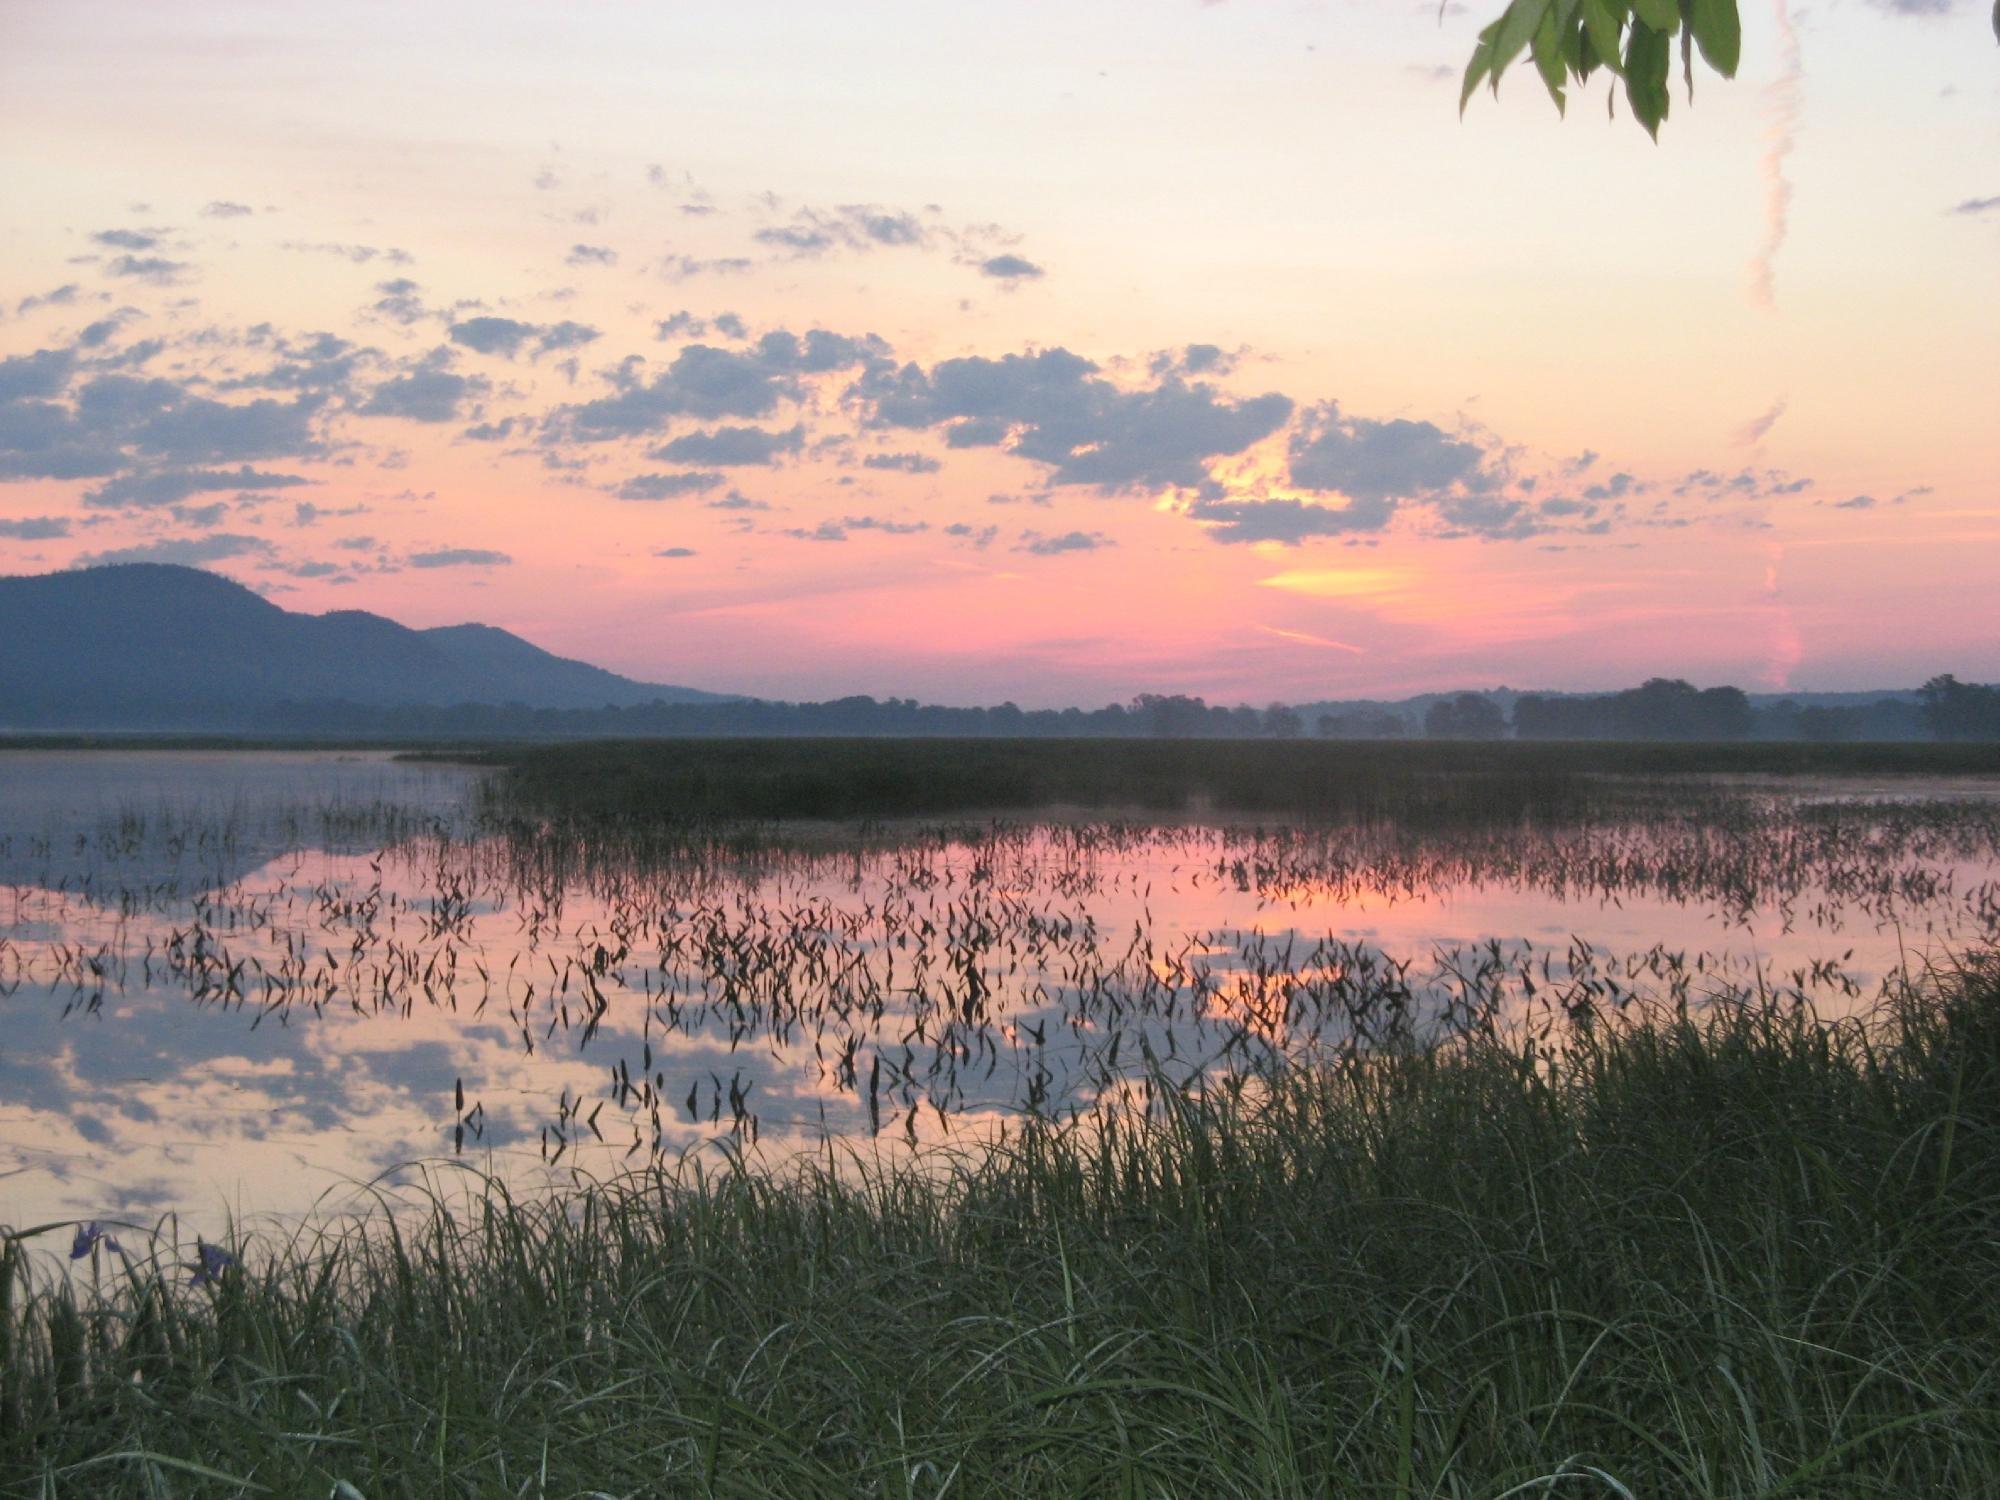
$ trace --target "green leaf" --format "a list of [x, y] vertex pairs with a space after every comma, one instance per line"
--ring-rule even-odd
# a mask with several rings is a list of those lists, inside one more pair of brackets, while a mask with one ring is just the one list
[[1549, 8], [1551, 0], [1513, 0], [1507, 11], [1502, 17], [1494, 44], [1491, 68], [1492, 84], [1496, 91], [1502, 74], [1534, 36]]
[[1608, 0], [1582, 0], [1581, 10], [1591, 46], [1598, 60], [1615, 73], [1622, 73], [1621, 52], [1621, 33], [1623, 25], [1623, 6], [1615, 14]]
[[1741, 23], [1736, 0], [1692, 0], [1691, 29], [1703, 57], [1713, 69], [1726, 78], [1734, 77], [1739, 65], [1741, 49]]
[[1545, 11], [1533, 40], [1532, 57], [1546, 87], [1560, 114], [1566, 112], [1566, 100], [1564, 92], [1566, 73], [1554, 10]]
[[1581, 81], [1587, 78], [1593, 59], [1589, 49], [1582, 23], [1572, 17], [1560, 22], [1559, 36], [1562, 61], [1565, 67]]
[[1625, 57], [1626, 95], [1635, 115], [1656, 141], [1659, 126], [1668, 115], [1670, 100], [1668, 84], [1671, 48], [1668, 34], [1636, 19], [1630, 30]]
[[1500, 23], [1496, 21], [1482, 29], [1465, 74], [1462, 86], [1460, 107], [1462, 116], [1472, 94], [1484, 76], [1491, 71], [1495, 43]]
[[1633, 0], [1633, 10], [1638, 20], [1665, 37], [1670, 37], [1678, 30], [1680, 17], [1676, 0]]

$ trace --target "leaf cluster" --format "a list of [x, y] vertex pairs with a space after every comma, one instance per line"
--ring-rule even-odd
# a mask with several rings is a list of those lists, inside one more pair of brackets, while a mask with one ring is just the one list
[[[1621, 80], [1634, 117], [1655, 140], [1670, 108], [1669, 81], [1676, 41], [1688, 94], [1693, 97], [1695, 53], [1724, 78], [1734, 77], [1741, 57], [1741, 23], [1737, 0], [1512, 0], [1505, 11], [1482, 31], [1463, 79], [1460, 114], [1481, 82], [1488, 82], [1496, 94], [1503, 73], [1526, 51], [1558, 108], [1565, 111], [1569, 86], [1586, 83], [1600, 68]], [[1995, 0], [1991, 21], [2000, 40], [2000, 0]], [[1615, 85], [1606, 102], [1615, 113]]]
[[1670, 107], [1669, 78], [1677, 41], [1686, 84], [1692, 96], [1696, 51], [1710, 68], [1726, 78], [1735, 76], [1741, 54], [1741, 23], [1736, 0], [1512, 0], [1501, 16], [1482, 30], [1462, 83], [1461, 113], [1480, 83], [1488, 82], [1496, 93], [1503, 73], [1526, 51], [1559, 111], [1566, 107], [1568, 88], [1584, 84], [1601, 69], [1621, 80], [1633, 116], [1655, 139]]

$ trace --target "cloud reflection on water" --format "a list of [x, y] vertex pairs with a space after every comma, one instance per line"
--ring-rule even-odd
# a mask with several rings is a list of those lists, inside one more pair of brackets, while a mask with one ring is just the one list
[[[1805, 884], [1742, 904], [1700, 884], [1671, 890], [1621, 845], [1608, 865], [1631, 878], [1559, 887], [1527, 868], [1497, 874], [1473, 861], [1343, 865], [1339, 839], [1291, 845], [1238, 830], [1179, 828], [1098, 838], [1059, 830], [695, 862], [663, 871], [546, 870], [491, 838], [315, 839], [286, 808], [399, 804], [446, 817], [464, 804], [467, 773], [316, 757], [74, 757], [28, 765], [0, 797], [0, 1011], [0, 1221], [152, 1219], [173, 1210], [215, 1234], [229, 1215], [293, 1215], [404, 1164], [452, 1151], [460, 1085], [473, 1123], [466, 1157], [525, 1185], [735, 1138], [777, 1153], [834, 1133], [858, 1140], [963, 1139], [1027, 1104], [1077, 1103], [1155, 1064], [1173, 1079], [1343, 1039], [1328, 988], [1364, 969], [1370, 985], [1405, 966], [1420, 1010], [1445, 1003], [1452, 963], [1564, 976], [1574, 933], [1630, 988], [1647, 982], [1608, 960], [1655, 950], [1707, 956], [1703, 983], [1820, 967], [1810, 986], [1825, 1004], [1872, 991], [1914, 933], [1949, 939], [1993, 930], [1993, 846], [1944, 838], [1910, 843], [1895, 898]], [[171, 841], [204, 821], [228, 820], [240, 834], [210, 869]], [[137, 806], [165, 808], [139, 833], [92, 838]]]

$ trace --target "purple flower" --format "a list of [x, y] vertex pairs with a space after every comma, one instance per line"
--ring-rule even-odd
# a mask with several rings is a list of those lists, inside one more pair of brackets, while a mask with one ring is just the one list
[[117, 1241], [97, 1220], [78, 1226], [70, 1252], [70, 1259], [79, 1260], [89, 1254], [100, 1242], [111, 1251], [123, 1253]]
[[196, 1285], [208, 1285], [217, 1283], [225, 1271], [237, 1265], [237, 1257], [224, 1248], [197, 1239], [198, 1262], [190, 1267], [193, 1272], [192, 1282]]

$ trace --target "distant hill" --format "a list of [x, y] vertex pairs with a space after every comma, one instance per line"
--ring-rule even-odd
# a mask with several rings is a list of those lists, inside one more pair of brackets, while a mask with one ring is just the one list
[[343, 702], [374, 707], [484, 703], [555, 709], [730, 701], [729, 695], [640, 682], [545, 651], [506, 631], [478, 623], [418, 630], [367, 612], [292, 613], [220, 575], [192, 568], [131, 563], [33, 576], [0, 577], [0, 729], [230, 728], [279, 703]]

